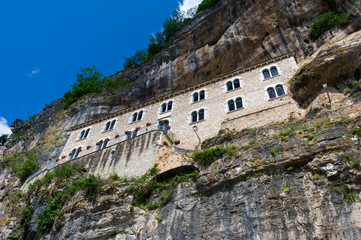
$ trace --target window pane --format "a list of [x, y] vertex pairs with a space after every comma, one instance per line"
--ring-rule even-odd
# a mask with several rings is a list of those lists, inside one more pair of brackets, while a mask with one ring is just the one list
[[105, 131], [109, 130], [110, 124], [110, 122], [107, 122], [105, 127]]
[[168, 104], [168, 109], [166, 110], [171, 111], [172, 107], [172, 102], [171, 100]]
[[162, 103], [161, 112], [165, 112], [166, 110], [166, 108], [167, 106], [165, 102], [163, 105]]
[[102, 149], [106, 148], [106, 147], [108, 143], [107, 141], [104, 141], [102, 147]]
[[193, 96], [193, 102], [197, 102], [198, 100], [198, 93], [194, 93]]
[[234, 88], [237, 89], [235, 88], [240, 88], [240, 83], [239, 79], [235, 79], [237, 80], [234, 80]]
[[272, 67], [271, 70], [272, 77], [273, 76], [279, 75], [278, 71], [276, 67]]
[[235, 110], [235, 105], [233, 100], [231, 100], [228, 102], [228, 107], [230, 112], [231, 111]]
[[237, 98], [236, 101], [236, 105], [237, 109], [239, 109], [243, 107], [242, 98]]
[[84, 135], [85, 131], [83, 130], [80, 135], [79, 139], [82, 139]]
[[131, 132], [126, 135], [126, 139], [130, 139], [132, 135], [132, 132]]
[[85, 133], [84, 137], [82, 138], [86, 138], [88, 136], [90, 129], [88, 128]]
[[233, 90], [233, 86], [232, 82], [228, 82], [227, 85], [227, 91]]
[[137, 113], [134, 113], [133, 116], [132, 120], [134, 123], [137, 119]]
[[283, 87], [281, 85], [277, 85], [279, 86], [276, 86], [277, 95], [280, 96], [284, 95], [285, 93]]
[[133, 133], [132, 138], [133, 136], [133, 138], [137, 136], [138, 130], [134, 130]]
[[270, 73], [267, 69], [263, 71], [264, 80], [265, 79], [272, 77], [270, 75]]
[[98, 146], [97, 144], [97, 150], [101, 149], [102, 145], [103, 145], [103, 141], [100, 141]]
[[199, 112], [199, 120], [203, 120], [204, 118], [204, 111], [202, 108]]
[[197, 112], [193, 112], [192, 115], [192, 122], [196, 122], [197, 120]]
[[140, 111], [138, 117], [137, 121], [138, 120], [141, 120], [142, 119], [143, 111]]
[[113, 129], [115, 124], [116, 120], [113, 120], [111, 124], [109, 129]]
[[200, 94], [200, 100], [206, 99], [205, 98], [205, 91], [201, 91]]
[[267, 89], [269, 96], [269, 98], [275, 98], [276, 96], [275, 92], [273, 88], [268, 88], [268, 91]]

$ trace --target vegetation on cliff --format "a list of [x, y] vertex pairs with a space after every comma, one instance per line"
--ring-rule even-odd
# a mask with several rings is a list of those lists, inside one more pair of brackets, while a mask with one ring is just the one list
[[65, 93], [63, 99], [65, 103], [62, 107], [66, 108], [78, 100], [85, 96], [89, 94], [93, 94], [97, 93], [114, 91], [120, 87], [126, 86], [130, 84], [129, 80], [120, 79], [113, 81], [106, 77], [102, 79], [102, 75], [95, 66], [88, 67], [80, 68], [81, 72], [76, 74], [77, 79], [75, 83], [71, 85], [72, 89]]
[[337, 26], [344, 23], [347, 23], [348, 21], [349, 14], [345, 13], [338, 14], [333, 12], [330, 12], [319, 15], [316, 21], [311, 25], [311, 29], [309, 33], [310, 38], [314, 40], [318, 39], [322, 34], [333, 27]]

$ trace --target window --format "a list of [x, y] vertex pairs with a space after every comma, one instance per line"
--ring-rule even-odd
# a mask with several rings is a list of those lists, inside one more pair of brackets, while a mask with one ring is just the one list
[[279, 75], [278, 71], [276, 67], [271, 67], [271, 70], [270, 68], [272, 76], [276, 76]]
[[238, 109], [243, 108], [243, 106], [242, 97], [241, 99], [240, 97], [236, 99], [236, 108]]
[[195, 102], [199, 101], [198, 94], [199, 93], [194, 93], [193, 96], [193, 102]]
[[200, 109], [202, 110], [192, 112], [191, 115], [191, 123], [199, 121], [204, 120], [205, 116], [205, 112], [204, 109]]
[[130, 131], [129, 130], [126, 134], [126, 138], [128, 141], [128, 139], [132, 138], [132, 132]]
[[276, 94], [274, 88], [271, 87], [267, 89], [268, 94], [270, 99], [277, 97], [276, 96]]
[[109, 130], [112, 130], [114, 128], [116, 121], [117, 120], [113, 120], [111, 123]]
[[274, 98], [278, 96], [278, 97], [284, 95], [285, 95], [285, 93], [284, 89], [282, 85], [277, 85], [276, 88], [276, 92], [273, 87], [269, 87], [267, 90], [268, 94], [270, 99]]
[[101, 149], [103, 144], [103, 140], [102, 140], [98, 142], [97, 145], [97, 150], [100, 150]]
[[133, 115], [132, 122], [135, 122], [137, 119], [138, 113], [134, 113]]
[[105, 127], [104, 131], [108, 131], [110, 127], [111, 122], [107, 122], [105, 126]]
[[194, 93], [193, 96], [193, 102], [197, 102], [205, 99], [205, 90], [202, 90], [202, 91]]
[[166, 126], [169, 126], [169, 121], [167, 120], [164, 120], [160, 121], [158, 125], [158, 129], [165, 131], [167, 133], [168, 131], [168, 127]]
[[140, 113], [137, 112], [133, 113], [132, 118], [132, 122], [140, 121], [141, 120], [143, 115], [143, 111], [138, 112]]
[[138, 130], [136, 128], [132, 133], [132, 138], [136, 137], [138, 133]]
[[84, 130], [80, 133], [79, 140], [84, 139], [88, 136], [90, 129], [89, 127], [87, 130]]
[[199, 99], [202, 100], [206, 99], [205, 98], [205, 91], [203, 90], [201, 91], [200, 92]]
[[233, 111], [237, 109], [243, 108], [242, 98], [241, 97], [237, 97], [235, 101], [233, 99], [228, 101], [228, 109], [229, 113], [231, 111]]
[[228, 110], [231, 111], [235, 110], [235, 104], [233, 100], [229, 100], [231, 101], [228, 101]]
[[138, 115], [137, 121], [140, 121], [142, 119], [143, 111], [140, 111]]
[[277, 95], [280, 96], [284, 95], [285, 93], [282, 85], [277, 85], [276, 88]]
[[235, 79], [232, 83], [232, 81], [227, 82], [226, 87], [227, 85], [227, 91], [230, 91], [234, 89], [240, 88], [240, 81], [239, 79]]
[[263, 70], [262, 74], [263, 73], [264, 80], [265, 79], [267, 79], [271, 77], [270, 73], [268, 69], [264, 69], [266, 70]]
[[115, 151], [112, 151], [110, 155], [110, 158], [113, 159], [115, 154]]
[[73, 149], [69, 155], [69, 160], [73, 159], [76, 153], [76, 149]]
[[161, 113], [167, 112], [172, 110], [172, 107], [173, 103], [174, 102], [170, 101], [167, 103], [163, 103], [161, 106]]

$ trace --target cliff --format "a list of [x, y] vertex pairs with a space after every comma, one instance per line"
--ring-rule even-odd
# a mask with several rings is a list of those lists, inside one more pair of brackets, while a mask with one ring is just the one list
[[[111, 78], [131, 79], [131, 85], [110, 93], [88, 96], [63, 111], [60, 99], [40, 112], [31, 126], [19, 122], [13, 126], [19, 131], [18, 138], [8, 142], [0, 150], [0, 154], [4, 156], [16, 152], [24, 153], [37, 147], [42, 165], [57, 157], [68, 138], [67, 129], [76, 125], [150, 99], [209, 79], [221, 74], [246, 67], [286, 53], [294, 52], [297, 60], [306, 63], [289, 82], [293, 98], [308, 112], [305, 119], [290, 119], [290, 121], [260, 128], [237, 131], [226, 129], [203, 143], [203, 148], [236, 146], [236, 153], [221, 157], [209, 166], [194, 164], [194, 168], [200, 169], [199, 175], [181, 180], [168, 177], [155, 181], [155, 175], [150, 174], [139, 179], [120, 179], [116, 177], [106, 179], [101, 189], [96, 187], [89, 192], [87, 186], [96, 186], [97, 180], [84, 180], [88, 173], [86, 169], [80, 167], [75, 171], [67, 169], [59, 175], [39, 182], [25, 194], [20, 191], [22, 184], [6, 165], [0, 164], [0, 239], [41, 239], [164, 239], [294, 239], [356, 239], [361, 238], [360, 193], [361, 182], [360, 169], [360, 67], [361, 40], [359, 32], [349, 35], [360, 29], [360, 1], [310, 1], [222, 0], [214, 7], [199, 14], [151, 61], [128, 71], [118, 73]], [[315, 42], [308, 38], [309, 27], [319, 14], [329, 10], [350, 13], [350, 22], [327, 32]], [[326, 81], [329, 85], [330, 103], [322, 86]], [[39, 215], [44, 222], [39, 225]]]

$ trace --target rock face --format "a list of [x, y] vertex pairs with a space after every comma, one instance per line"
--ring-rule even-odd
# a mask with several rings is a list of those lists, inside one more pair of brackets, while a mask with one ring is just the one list
[[[172, 200], [164, 207], [155, 211], [146, 211], [136, 206], [132, 211], [130, 207], [132, 197], [125, 191], [129, 184], [123, 183], [114, 194], [104, 193], [94, 202], [85, 203], [80, 195], [76, 196], [49, 233], [42, 239], [104, 239], [116, 234], [116, 239], [326, 239], [359, 239], [361, 235], [361, 201], [358, 193], [361, 189], [360, 163], [361, 159], [359, 136], [350, 134], [354, 129], [359, 129], [361, 122], [359, 118], [355, 120], [330, 121], [326, 118], [318, 122], [297, 122], [285, 126], [279, 125], [262, 128], [256, 131], [230, 132], [224, 133], [212, 140], [229, 144], [236, 144], [242, 146], [240, 155], [219, 160], [201, 171], [195, 183], [185, 183], [178, 186]], [[282, 140], [282, 132], [291, 127], [302, 125], [304, 129], [292, 132]], [[250, 139], [258, 139], [252, 146], [245, 147]]]
[[20, 119], [16, 119], [11, 125], [11, 130], [13, 133], [17, 133], [24, 132], [30, 128], [31, 124], [27, 121]]

